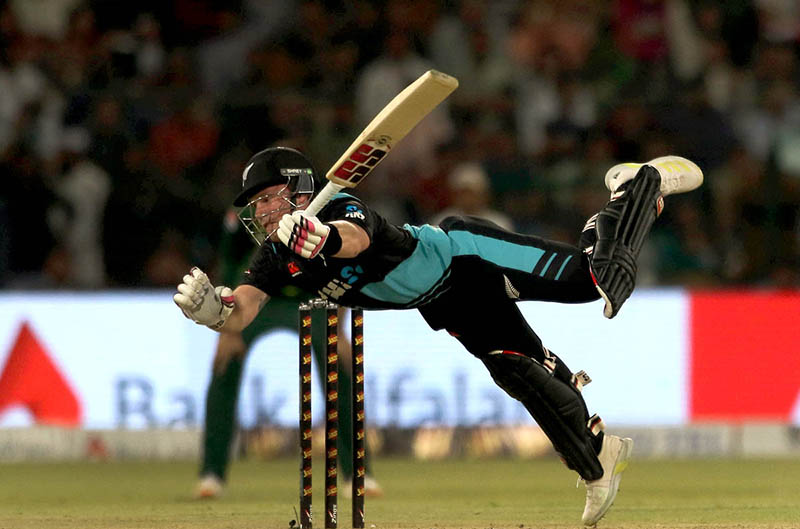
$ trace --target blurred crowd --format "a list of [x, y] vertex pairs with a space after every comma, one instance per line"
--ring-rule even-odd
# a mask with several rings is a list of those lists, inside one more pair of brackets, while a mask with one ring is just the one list
[[575, 244], [584, 221], [609, 198], [602, 180], [607, 169], [619, 161], [644, 161], [667, 153], [687, 156], [703, 168], [707, 181], [699, 191], [671, 198], [643, 253], [639, 283], [653, 285], [800, 287], [800, 4], [795, 0], [456, 0], [437, 2], [426, 0], [191, 0], [119, 2], [110, 0], [5, 0], [0, 5], [0, 285], [6, 289], [53, 288], [86, 289], [173, 286], [193, 263], [213, 271], [224, 214], [240, 185], [242, 168], [254, 152], [279, 143], [306, 151], [322, 174], [390, 98], [427, 69], [434, 68], [458, 77], [461, 87], [399, 146], [355, 192], [396, 223], [434, 222], [447, 213], [478, 214], [519, 231]]

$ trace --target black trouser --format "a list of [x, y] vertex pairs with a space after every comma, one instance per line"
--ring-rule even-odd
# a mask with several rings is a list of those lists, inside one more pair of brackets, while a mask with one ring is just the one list
[[[590, 418], [585, 404], [566, 364], [545, 348], [516, 305], [517, 301], [532, 300], [571, 303], [589, 302], [600, 298], [590, 277], [587, 258], [577, 247], [532, 236], [509, 233], [486, 221], [462, 217], [450, 217], [439, 226], [448, 233], [457, 231], [476, 235], [478, 255], [459, 255], [452, 259], [447, 287], [442, 295], [418, 309], [428, 323], [435, 330], [445, 329], [460, 341], [468, 351], [485, 363], [495, 381], [510, 395], [522, 402], [570, 466], [587, 479], [596, 479], [603, 474], [596, 457], [602, 442], [602, 436], [593, 435], [588, 425]], [[498, 250], [513, 251], [514, 245], [532, 247], [541, 250], [529, 270], [522, 269], [525, 265]]]
[[446, 292], [418, 310], [434, 330], [444, 329], [463, 337], [470, 352], [479, 357], [489, 351], [504, 348], [515, 350], [541, 349], [541, 341], [525, 320], [516, 305], [517, 301], [545, 301], [565, 303], [583, 303], [599, 299], [599, 295], [591, 279], [587, 258], [578, 247], [533, 236], [508, 232], [485, 220], [469, 217], [448, 217], [439, 226], [446, 232], [460, 231], [469, 233], [481, 238], [489, 238], [542, 250], [541, 256], [525, 270], [503, 266], [488, 251], [482, 255], [461, 255], [453, 258]]

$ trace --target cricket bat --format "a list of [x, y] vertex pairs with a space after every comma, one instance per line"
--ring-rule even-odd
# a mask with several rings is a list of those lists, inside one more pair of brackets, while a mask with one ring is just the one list
[[354, 188], [368, 175], [396, 144], [400, 141], [441, 102], [459, 86], [456, 78], [434, 70], [429, 70], [408, 86], [390, 101], [366, 127], [327, 173], [326, 177], [329, 181], [304, 211], [312, 217], [317, 214], [335, 194], [345, 187]]

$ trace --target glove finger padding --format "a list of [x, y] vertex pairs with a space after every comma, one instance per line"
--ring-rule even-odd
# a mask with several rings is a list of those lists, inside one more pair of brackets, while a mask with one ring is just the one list
[[202, 289], [206, 287], [211, 285], [207, 275], [203, 271], [197, 267], [193, 267], [190, 271], [191, 276], [194, 280], [192, 284], [197, 289]]
[[179, 292], [174, 295], [173, 298], [174, 301], [182, 311], [183, 310], [185, 315], [187, 311], [191, 311], [196, 304], [192, 300], [189, 296]]
[[200, 296], [198, 291], [193, 288], [189, 285], [183, 283], [177, 286], [178, 293], [183, 295], [187, 299], [188, 299], [190, 304], [197, 304], [200, 300]]

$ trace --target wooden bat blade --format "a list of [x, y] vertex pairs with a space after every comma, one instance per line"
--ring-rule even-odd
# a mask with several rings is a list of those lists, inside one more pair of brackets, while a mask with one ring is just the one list
[[452, 76], [430, 69], [391, 100], [366, 127], [335, 164], [331, 168], [326, 175], [327, 180], [344, 187], [354, 187], [360, 183], [397, 143], [401, 140], [440, 103], [458, 87], [458, 81]]

